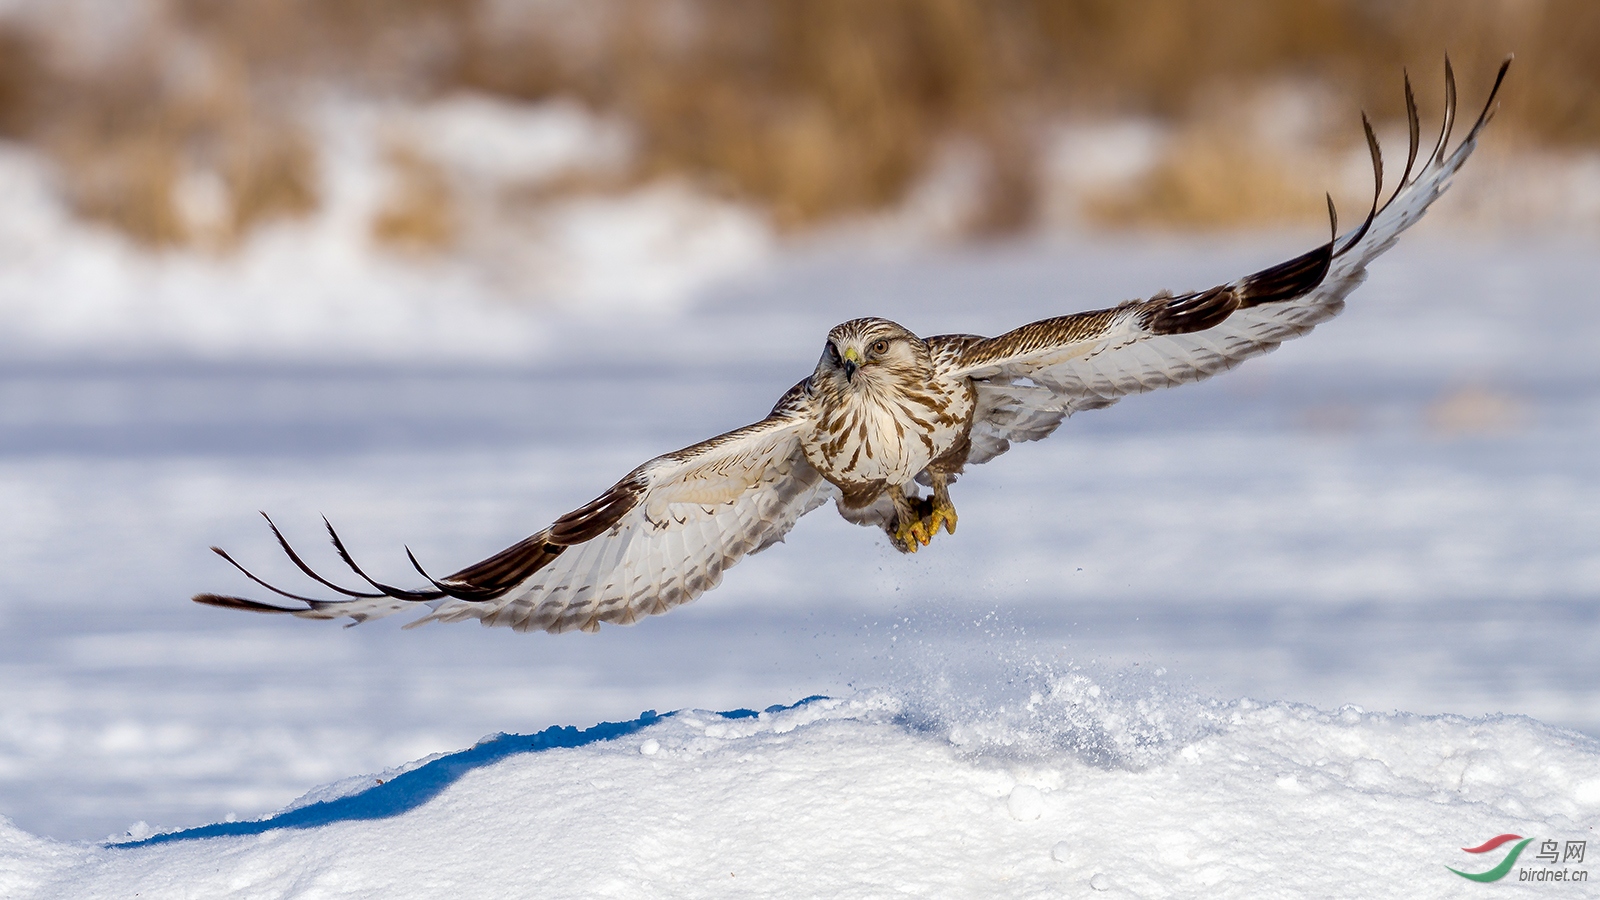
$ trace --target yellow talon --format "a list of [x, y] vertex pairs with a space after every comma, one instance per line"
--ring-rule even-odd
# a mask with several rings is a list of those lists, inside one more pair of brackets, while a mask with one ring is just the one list
[[909, 545], [914, 553], [918, 543], [925, 547], [931, 540], [931, 535], [922, 521], [918, 520], [910, 523], [907, 529], [908, 536], [911, 540]]
[[906, 552], [915, 553], [919, 546], [926, 546], [931, 540], [932, 534], [922, 520], [910, 520], [901, 522], [894, 536], [895, 542]]
[[942, 527], [949, 534], [955, 534], [958, 517], [953, 505], [946, 503], [941, 504], [926, 497], [921, 504], [924, 515], [917, 519], [903, 519], [896, 526], [892, 538], [897, 547], [905, 552], [915, 553], [920, 546], [928, 546]]

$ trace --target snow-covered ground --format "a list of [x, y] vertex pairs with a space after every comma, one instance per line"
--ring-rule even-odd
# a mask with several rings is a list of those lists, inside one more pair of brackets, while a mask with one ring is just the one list
[[[0, 854], [16, 867], [0, 872], [8, 896], [76, 898], [129, 896], [418, 898], [445, 896], [881, 897], [894, 895], [1184, 897], [1457, 897], [1475, 887], [1445, 869], [1481, 874], [1509, 851], [1475, 857], [1459, 849], [1512, 830], [1558, 847], [1591, 843], [1600, 790], [1594, 742], [1521, 718], [1477, 720], [1312, 709], [1287, 703], [1199, 702], [1144, 685], [1115, 697], [1085, 677], [1046, 682], [1017, 708], [995, 710], [988, 729], [955, 730], [939, 711], [879, 693], [729, 714], [684, 711], [593, 728], [489, 737], [471, 749], [326, 787], [266, 821], [222, 824], [101, 847], [47, 843], [0, 825]], [[1537, 862], [1530, 850], [1521, 871], [1589, 871], [1579, 864]]]
[[[1298, 250], [1297, 241], [1037, 243], [885, 260], [823, 250], [705, 292], [682, 310], [580, 315], [498, 309], [458, 327], [441, 362], [426, 355], [428, 314], [359, 333], [400, 350], [358, 362], [275, 358], [276, 336], [241, 363], [127, 341], [102, 354], [40, 332], [0, 375], [0, 815], [0, 896], [437, 896], [471, 880], [486, 895], [656, 895], [1120, 892], [1128, 896], [1457, 895], [1467, 884], [1443, 867], [1480, 872], [1505, 853], [1463, 854], [1494, 834], [1592, 842], [1600, 801], [1600, 489], [1597, 260], [1588, 243], [1447, 240], [1417, 233], [1381, 260], [1345, 315], [1277, 353], [1208, 383], [1128, 400], [970, 473], [955, 489], [962, 530], [909, 558], [823, 509], [696, 604], [633, 627], [558, 636], [380, 622], [354, 629], [233, 614], [188, 603], [196, 590], [248, 593], [249, 586], [204, 549], [213, 542], [288, 580], [256, 509], [311, 548], [324, 512], [373, 568], [404, 578], [403, 543], [442, 570], [497, 550], [587, 499], [642, 459], [754, 419], [813, 365], [827, 327], [854, 314], [885, 314], [922, 333], [1001, 330], [1033, 317], [1224, 280]], [[829, 696], [755, 718], [686, 712], [602, 730], [590, 744], [569, 733], [470, 746], [483, 735], [635, 721], [642, 710], [761, 709]], [[538, 336], [525, 358], [466, 359], [476, 327], [493, 347], [519, 315]], [[297, 813], [122, 847], [66, 843], [260, 818], [310, 790]], [[390, 769], [436, 753], [455, 754], [401, 776]]]

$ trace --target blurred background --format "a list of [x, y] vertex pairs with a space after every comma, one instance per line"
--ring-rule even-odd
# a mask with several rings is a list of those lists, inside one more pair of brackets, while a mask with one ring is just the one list
[[1452, 53], [1467, 98], [1477, 97], [1504, 54], [1520, 54], [1490, 154], [1519, 159], [1455, 191], [1446, 215], [1487, 229], [1593, 226], [1600, 220], [1598, 9], [1580, 0], [1316, 0], [1288, 5], [1262, 0], [886, 0], [867, 4], [839, 0], [225, 0], [7, 0], [0, 4], [0, 126], [12, 232], [36, 230], [40, 204], [137, 252], [255, 258], [271, 232], [313, 233], [323, 252], [436, 263], [471, 260], [462, 276], [514, 302], [670, 303], [707, 281], [753, 264], [779, 244], [851, 225], [884, 240], [955, 240], [1051, 230], [1320, 228], [1325, 189], [1354, 214], [1369, 178], [1357, 112], [1370, 111], [1395, 155], [1404, 144], [1402, 68], [1413, 72], [1424, 108], [1437, 112], [1444, 53]]
[[[1578, 0], [657, 0], [0, 0], [0, 812], [34, 833], [80, 840], [266, 813], [320, 783], [467, 745], [483, 734], [634, 717], [643, 708], [763, 706], [875, 686], [986, 685], [953, 706], [1002, 705], [1062, 672], [1086, 673], [1142, 711], [1148, 694], [1269, 699], [1435, 714], [1520, 714], [1600, 735], [1600, 367], [1600, 253], [1600, 7]], [[1325, 190], [1351, 223], [1371, 197], [1360, 111], [1372, 114], [1394, 179], [1405, 150], [1403, 71], [1411, 72], [1429, 147], [1439, 122], [1447, 51], [1471, 122], [1504, 55], [1517, 54], [1495, 122], [1448, 196], [1375, 267], [1344, 317], [1229, 376], [1084, 415], [961, 481], [962, 531], [909, 560], [824, 510], [695, 605], [632, 627], [556, 637], [380, 622], [354, 630], [202, 609], [188, 595], [252, 590], [205, 549], [220, 543], [269, 576], [297, 583], [252, 511], [265, 508], [324, 565], [317, 515], [328, 514], [370, 568], [404, 579], [403, 544], [446, 571], [494, 552], [587, 500], [642, 460], [753, 420], [813, 365], [827, 327], [860, 314], [888, 315], [918, 332], [998, 332], [1035, 318], [1221, 282], [1299, 253], [1325, 233]]]

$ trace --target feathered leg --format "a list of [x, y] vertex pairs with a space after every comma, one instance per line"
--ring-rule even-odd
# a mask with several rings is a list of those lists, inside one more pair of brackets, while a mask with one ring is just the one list
[[921, 546], [925, 546], [931, 541], [932, 533], [928, 526], [927, 513], [931, 508], [928, 498], [917, 497], [908, 486], [897, 486], [889, 489], [896, 513], [895, 520], [891, 527], [887, 529], [896, 548], [903, 552], [914, 553]]
[[930, 497], [917, 496], [909, 485], [891, 489], [896, 513], [895, 520], [887, 530], [896, 547], [904, 552], [916, 552], [920, 546], [927, 546], [942, 526], [948, 534], [954, 534], [958, 518], [948, 492], [948, 476], [941, 473], [929, 472], [934, 494]]
[[955, 534], [958, 517], [948, 492], [948, 476], [942, 473], [930, 471], [933, 490], [932, 506], [926, 523], [929, 539], [943, 526], [948, 534]]

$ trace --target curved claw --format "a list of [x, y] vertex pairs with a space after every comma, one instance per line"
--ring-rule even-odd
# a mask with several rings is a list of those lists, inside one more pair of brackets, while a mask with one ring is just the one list
[[920, 546], [925, 546], [930, 543], [932, 535], [922, 519], [909, 519], [901, 522], [898, 527], [894, 536], [894, 540], [897, 546], [905, 552], [915, 553]]
[[944, 505], [936, 505], [928, 519], [928, 529], [930, 536], [937, 533], [942, 524], [948, 534], [954, 535], [958, 519], [954, 506]]

